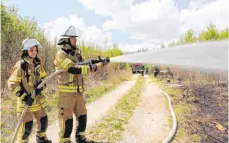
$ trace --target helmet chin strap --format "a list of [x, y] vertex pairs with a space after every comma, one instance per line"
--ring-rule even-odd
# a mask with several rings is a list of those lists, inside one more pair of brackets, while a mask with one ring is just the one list
[[32, 57], [28, 55], [29, 58], [34, 58]]
[[77, 50], [76, 45], [72, 45], [71, 47], [75, 52], [76, 48]]
[[28, 57], [33, 59], [37, 57], [37, 55], [34, 57], [32, 57], [28, 55]]

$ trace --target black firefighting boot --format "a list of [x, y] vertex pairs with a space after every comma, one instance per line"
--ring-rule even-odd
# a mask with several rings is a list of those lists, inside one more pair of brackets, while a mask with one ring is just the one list
[[40, 137], [36, 136], [36, 139], [37, 143], [52, 143], [52, 141], [47, 139], [48, 138], [42, 137]]
[[93, 141], [89, 141], [91, 140], [86, 139], [85, 135], [76, 135], [76, 143], [96, 143]]

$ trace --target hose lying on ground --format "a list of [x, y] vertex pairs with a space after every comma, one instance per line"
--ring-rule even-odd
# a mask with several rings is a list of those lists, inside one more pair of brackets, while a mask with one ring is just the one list
[[163, 143], [170, 143], [174, 136], [175, 136], [177, 129], [177, 121], [176, 116], [171, 103], [171, 99], [168, 94], [161, 89], [161, 92], [167, 97], [169, 104], [169, 109], [170, 109], [173, 121], [173, 125], [171, 130], [170, 131], [168, 135], [163, 141]]

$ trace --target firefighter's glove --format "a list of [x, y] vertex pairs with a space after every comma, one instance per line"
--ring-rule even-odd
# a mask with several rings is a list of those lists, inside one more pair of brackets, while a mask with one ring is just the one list
[[96, 64], [92, 64], [91, 63], [90, 68], [92, 71], [96, 71], [97, 69], [97, 65]]
[[23, 101], [29, 106], [31, 106], [34, 100], [31, 95], [32, 94], [28, 94], [24, 97]]
[[[41, 94], [41, 93], [44, 89], [46, 86], [46, 84], [44, 84], [40, 89], [36, 88], [35, 91], [35, 95], [37, 95]], [[36, 85], [39, 86], [39, 83], [40, 85], [42, 81], [41, 81]]]
[[102, 61], [103, 65], [108, 65], [106, 64], [110, 63], [110, 58], [109, 57], [105, 57], [107, 58], [103, 59], [103, 63]]
[[41, 89], [36, 88], [35, 93], [35, 95], [40, 95], [43, 90], [43, 87], [39, 88]]

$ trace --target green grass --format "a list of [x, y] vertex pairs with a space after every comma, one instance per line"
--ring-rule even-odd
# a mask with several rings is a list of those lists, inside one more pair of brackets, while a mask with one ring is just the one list
[[152, 82], [156, 83], [159, 87], [162, 87], [163, 86], [163, 82], [153, 76], [151, 76], [151, 80], [149, 82], [151, 83]]
[[84, 93], [86, 102], [89, 103], [94, 101], [102, 96], [108, 92], [113, 90], [114, 89], [121, 83], [124, 81], [130, 80], [132, 76], [130, 72], [131, 71], [126, 71], [126, 73], [122, 73], [121, 75], [117, 76], [117, 78], [113, 78], [111, 82], [109, 84], [106, 80], [101, 83], [100, 86], [99, 86], [95, 88], [90, 88], [86, 91]]
[[16, 126], [17, 118], [16, 105], [17, 98], [12, 96], [9, 96], [9, 98], [3, 100], [2, 98], [1, 103], [1, 142], [4, 143], [10, 142], [10, 141], [12, 137], [12, 128], [13, 130]]
[[93, 140], [103, 142], [116, 142], [122, 139], [122, 134], [124, 131], [124, 125], [128, 123], [128, 121], [132, 115], [135, 108], [139, 100], [141, 89], [143, 89], [144, 83], [144, 79], [140, 76], [137, 80], [136, 84], [118, 101], [114, 108], [110, 110], [106, 116], [102, 118], [99, 122], [94, 125], [87, 130], [88, 137]]

